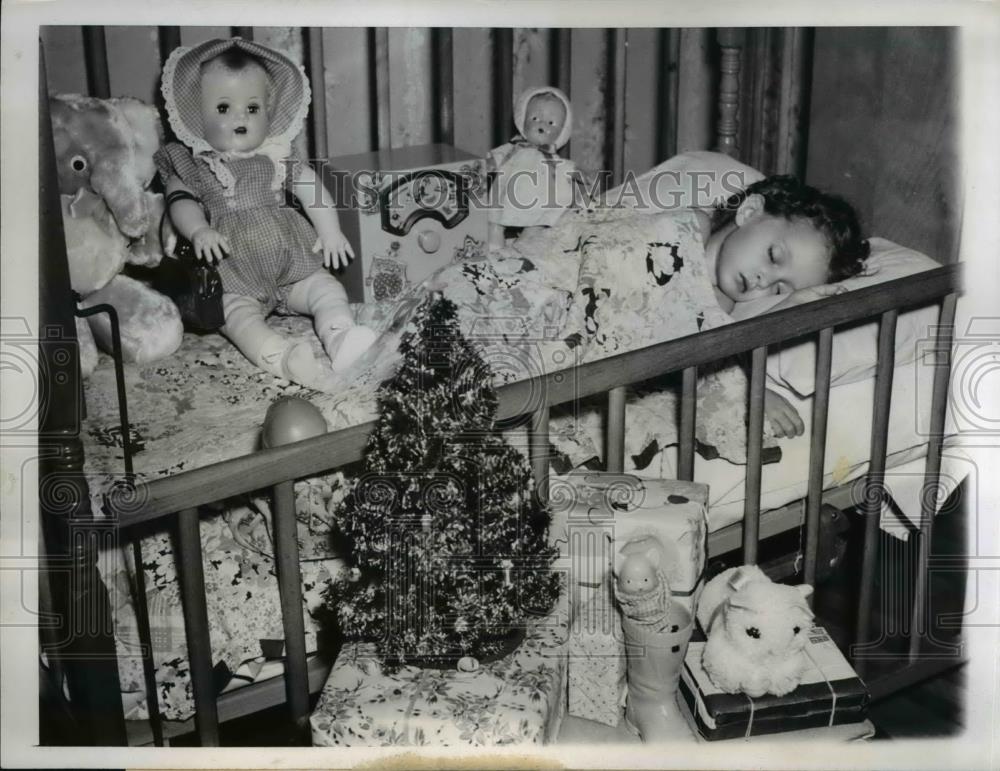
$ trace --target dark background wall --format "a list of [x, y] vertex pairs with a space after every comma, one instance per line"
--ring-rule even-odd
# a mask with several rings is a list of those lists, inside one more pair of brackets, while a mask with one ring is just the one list
[[859, 211], [865, 231], [919, 250], [945, 263], [956, 260], [961, 207], [959, 179], [957, 33], [947, 28], [817, 28], [815, 35], [806, 178], [810, 184], [845, 196]]

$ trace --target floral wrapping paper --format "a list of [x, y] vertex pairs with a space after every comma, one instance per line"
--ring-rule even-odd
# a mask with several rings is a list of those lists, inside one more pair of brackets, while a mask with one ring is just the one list
[[556, 609], [545, 619], [529, 624], [524, 640], [514, 652], [495, 662], [483, 664], [475, 673], [404, 666], [394, 673], [382, 672], [378, 664], [374, 644], [360, 643], [344, 644], [310, 719], [314, 746], [470, 746], [550, 743], [555, 738], [565, 710], [568, 618], [564, 593]]
[[626, 663], [624, 639], [619, 616], [610, 598], [610, 592], [598, 592], [580, 606], [573, 619], [568, 647], [568, 714], [616, 727], [620, 722], [626, 689]]
[[[321, 394], [257, 370], [222, 335], [186, 335], [179, 352], [169, 359], [124, 368], [134, 467], [140, 490], [118, 505], [141, 507], [143, 482], [256, 452], [260, 427], [269, 404], [282, 395], [301, 395], [319, 407], [332, 431], [373, 419], [377, 385], [392, 373], [398, 359], [397, 346], [413, 311], [430, 290], [439, 290], [457, 304], [463, 332], [481, 349], [500, 385], [619, 352], [626, 343], [635, 347], [697, 331], [717, 313], [706, 277], [700, 258], [701, 244], [689, 214], [662, 215], [638, 220], [627, 212], [568, 212], [564, 223], [491, 254], [489, 259], [458, 262], [440, 270], [395, 302], [355, 306], [356, 319], [381, 333], [380, 341], [344, 375], [342, 387]], [[277, 605], [266, 495], [260, 494], [223, 502], [201, 520], [213, 657], [231, 670], [259, 655], [259, 639], [276, 637]], [[173, 720], [191, 716], [192, 707], [172, 543], [166, 533], [145, 537], [142, 546], [162, 711]], [[82, 425], [86, 470], [94, 512], [107, 514], [106, 495], [122, 478], [124, 463], [113, 366], [107, 356], [86, 384], [87, 417]], [[662, 303], [662, 294], [641, 291], [643, 307], [622, 307], [621, 323], [616, 326], [616, 304], [628, 301], [620, 290], [598, 315], [604, 337], [587, 334], [587, 299], [576, 291], [581, 270], [592, 288], [613, 277], [614, 254], [630, 254], [645, 266], [647, 249], [641, 239], [655, 239], [654, 272], [664, 273], [663, 253], [689, 255], [675, 280], [675, 303]], [[334, 474], [295, 483], [306, 596], [315, 599], [333, 569], [320, 561], [339, 556], [331, 548], [328, 513], [342, 494], [343, 478]], [[117, 612], [123, 688], [137, 695], [142, 691], [141, 663], [137, 657], [128, 562], [117, 549], [101, 556], [100, 567]], [[675, 412], [666, 394], [655, 392], [630, 396], [627, 431], [629, 449], [637, 452], [654, 440], [663, 447], [676, 441]], [[602, 408], [559, 416], [554, 410], [550, 436], [557, 449], [575, 465], [603, 452]], [[717, 409], [699, 396], [698, 419], [721, 437], [743, 438], [743, 412]], [[275, 317], [269, 321], [280, 332], [309, 342], [320, 355], [320, 344], [305, 317]], [[639, 337], [623, 341], [623, 330], [648, 313], [653, 320]], [[146, 712], [141, 694], [130, 699], [137, 717]], [[742, 394], [730, 387], [729, 407]], [[729, 385], [742, 387], [741, 371]], [[515, 430], [510, 440], [526, 447]], [[310, 633], [316, 623], [307, 615]]]

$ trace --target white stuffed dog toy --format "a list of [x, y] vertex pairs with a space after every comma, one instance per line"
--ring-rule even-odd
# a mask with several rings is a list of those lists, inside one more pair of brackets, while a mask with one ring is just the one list
[[716, 686], [728, 693], [744, 692], [753, 698], [768, 693], [781, 696], [795, 689], [809, 665], [804, 650], [814, 614], [805, 600], [813, 592], [810, 585], [789, 586], [774, 583], [756, 566], [749, 565], [724, 571], [709, 582], [702, 593], [697, 611], [698, 621], [709, 636], [701, 663]]

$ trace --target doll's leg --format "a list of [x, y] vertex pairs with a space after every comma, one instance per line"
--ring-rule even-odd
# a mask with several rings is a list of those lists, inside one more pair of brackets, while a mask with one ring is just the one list
[[245, 356], [263, 370], [303, 385], [312, 385], [320, 381], [323, 373], [321, 365], [317, 362], [309, 345], [304, 342], [294, 343], [271, 329], [266, 322], [263, 308], [260, 303], [249, 297], [228, 293], [223, 295], [223, 305], [225, 324], [220, 331], [236, 345]]
[[367, 350], [376, 338], [375, 332], [365, 326], [355, 325], [351, 314], [346, 292], [340, 282], [325, 270], [317, 270], [313, 274], [291, 286], [286, 303], [289, 309], [294, 312], [312, 316], [315, 330], [331, 360], [331, 365], [335, 372], [344, 370]]

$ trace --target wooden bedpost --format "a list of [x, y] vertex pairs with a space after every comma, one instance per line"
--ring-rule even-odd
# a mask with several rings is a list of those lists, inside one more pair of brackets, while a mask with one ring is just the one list
[[719, 109], [717, 129], [717, 150], [733, 157], [738, 157], [738, 122], [741, 58], [746, 32], [740, 28], [723, 28], [718, 30], [717, 37], [721, 51], [718, 101]]
[[89, 488], [83, 472], [83, 447], [79, 436], [83, 407], [79, 357], [75, 331], [74, 308], [62, 222], [44, 63], [40, 48], [39, 108], [39, 384], [39, 508], [45, 547], [42, 569], [46, 571], [54, 609], [60, 620], [58, 631], [46, 640], [46, 655], [58, 659], [67, 681], [73, 714], [83, 739], [98, 745], [125, 745], [126, 738], [112, 616], [107, 590], [97, 569], [98, 545], [112, 546], [117, 535], [115, 522], [95, 523], [92, 516]]

